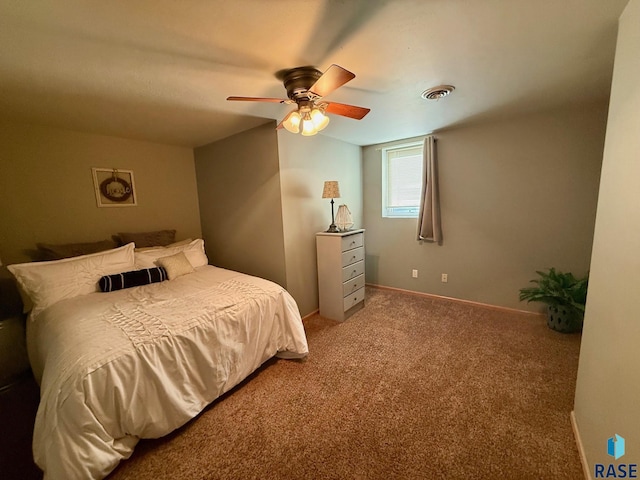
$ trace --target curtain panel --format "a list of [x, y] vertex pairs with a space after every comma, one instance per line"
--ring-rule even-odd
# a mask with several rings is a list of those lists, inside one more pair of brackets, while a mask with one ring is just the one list
[[427, 136], [424, 141], [423, 152], [423, 170], [422, 189], [418, 222], [417, 240], [442, 244], [442, 235], [438, 186], [437, 169], [436, 140], [434, 136]]

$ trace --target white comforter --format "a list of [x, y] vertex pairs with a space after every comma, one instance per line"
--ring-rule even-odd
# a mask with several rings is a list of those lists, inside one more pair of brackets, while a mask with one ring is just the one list
[[28, 341], [30, 358], [36, 377], [41, 383], [41, 400], [36, 419], [33, 444], [35, 462], [45, 471], [45, 479], [81, 479], [104, 478], [123, 459], [130, 456], [139, 438], [156, 438], [167, 434], [198, 414], [207, 404], [239, 383], [265, 361], [276, 354], [285, 357], [303, 357], [309, 352], [297, 304], [285, 289], [269, 281], [206, 265], [193, 273], [170, 281], [108, 293], [96, 293], [58, 302], [28, 321]]

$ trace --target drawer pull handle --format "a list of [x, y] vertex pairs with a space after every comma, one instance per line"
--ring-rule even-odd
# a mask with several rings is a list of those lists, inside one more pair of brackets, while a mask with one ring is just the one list
[[356, 258], [355, 254], [353, 257], [352, 255], [352, 259], [356, 259]]
[[351, 245], [355, 245], [356, 243], [357, 242], [353, 241], [352, 240]]

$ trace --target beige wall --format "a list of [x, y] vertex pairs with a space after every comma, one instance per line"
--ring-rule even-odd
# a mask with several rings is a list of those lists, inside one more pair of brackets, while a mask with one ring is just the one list
[[[620, 20], [611, 98], [597, 211], [590, 280], [575, 399], [575, 417], [592, 476], [595, 463], [640, 463], [640, 384], [638, 371], [640, 367], [640, 317], [637, 294], [640, 289], [640, 193], [638, 185], [640, 177], [640, 64], [637, 59], [640, 48], [640, 0], [631, 0], [622, 15]], [[626, 438], [626, 455], [616, 462], [606, 454], [606, 442], [614, 433]]]
[[202, 228], [206, 248], [211, 264], [266, 278], [286, 287], [282, 210], [280, 187], [277, 135], [274, 121], [196, 149], [195, 159]]
[[[34, 248], [36, 242], [61, 243], [104, 240], [121, 231], [139, 232], [159, 229], [176, 228], [178, 238], [197, 237], [201, 235], [193, 154], [191, 149], [91, 134], [11, 123], [0, 123], [0, 257], [4, 264], [30, 260], [25, 250]], [[133, 170], [138, 202], [137, 207], [97, 208], [91, 167], [117, 168]]]
[[[584, 274], [589, 267], [600, 168], [602, 156], [607, 105], [603, 104], [533, 114], [507, 120], [461, 126], [437, 133], [439, 180], [444, 244], [440, 246], [416, 241], [417, 219], [389, 219], [381, 217], [381, 145], [364, 147], [364, 224], [367, 229], [367, 282], [520, 309], [540, 310], [543, 306], [518, 302], [518, 290], [534, 278], [536, 270], [552, 267]], [[441, 273], [448, 273], [448, 284], [440, 283]], [[411, 269], [419, 269], [419, 278], [411, 278]]]
[[340, 204], [346, 204], [352, 213], [355, 223], [354, 228], [362, 228], [362, 164], [360, 147], [320, 135], [309, 137], [304, 137], [280, 130], [278, 136], [286, 266], [287, 288], [297, 302], [303, 316], [318, 309], [317, 269], [315, 236], [317, 232], [327, 230], [331, 222], [330, 200], [321, 198], [324, 180], [338, 180], [340, 188], [341, 198], [335, 200], [334, 209], [336, 213]]

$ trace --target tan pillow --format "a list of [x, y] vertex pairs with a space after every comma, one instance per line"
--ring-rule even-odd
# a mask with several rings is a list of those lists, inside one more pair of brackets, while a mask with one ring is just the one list
[[44, 260], [56, 260], [90, 254], [104, 251], [116, 248], [117, 246], [115, 242], [111, 240], [101, 240], [103, 241], [79, 243], [57, 244], [38, 243], [37, 247], [39, 251], [39, 259]]
[[183, 240], [175, 242], [171, 244], [167, 245], [167, 247], [171, 247], [182, 246], [190, 244], [193, 240], [192, 238], [188, 238]]
[[182, 276], [196, 271], [189, 261], [184, 252], [175, 253], [177, 254], [159, 258], [156, 262], [158, 266], [162, 267], [166, 270], [169, 281]]
[[118, 235], [122, 244], [135, 243], [137, 248], [160, 246], [166, 246], [175, 242], [176, 229], [173, 230], [165, 230], [137, 233], [118, 233]]
[[138, 252], [150, 251], [156, 249], [165, 249], [180, 246], [184, 246], [189, 244], [193, 241], [191, 238], [187, 238], [187, 239], [175, 242], [163, 247], [162, 246], [146, 247], [140, 248], [136, 248], [135, 251]]

